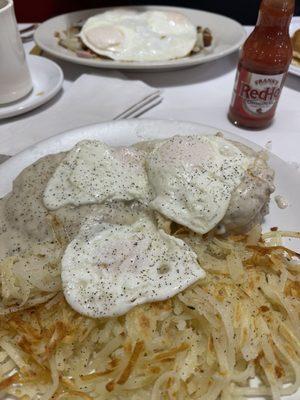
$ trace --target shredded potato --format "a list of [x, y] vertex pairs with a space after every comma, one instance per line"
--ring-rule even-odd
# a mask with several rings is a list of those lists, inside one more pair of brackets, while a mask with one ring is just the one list
[[57, 243], [44, 243], [42, 244], [36, 244], [30, 251], [6, 258], [0, 264], [0, 315], [1, 315], [28, 308], [35, 305], [40, 304], [54, 297], [61, 289], [60, 266], [60, 262], [63, 251], [63, 247]]
[[[198, 255], [200, 264], [207, 272], [206, 278], [169, 300], [138, 306], [122, 317], [96, 320], [82, 316], [70, 308], [64, 299], [59, 285], [49, 286], [49, 266], [43, 267], [44, 279], [40, 276], [43, 286], [39, 287], [38, 282], [25, 278], [27, 284], [22, 287], [15, 267], [16, 260], [6, 259], [1, 277], [2, 304], [0, 320], [0, 391], [15, 395], [22, 399], [62, 400], [83, 399], [115, 400], [119, 399], [142, 400], [228, 400], [259, 396], [270, 396], [275, 400], [279, 400], [280, 396], [295, 393], [300, 386], [300, 279], [298, 255], [282, 246], [280, 242], [280, 231], [259, 235], [257, 229], [247, 236], [235, 236], [225, 239], [209, 237], [203, 238], [179, 229], [175, 234], [190, 244]], [[255, 377], [259, 380], [256, 385], [252, 382]], [[11, 307], [24, 307], [19, 311]], [[267, 241], [273, 239], [271, 247]], [[31, 303], [38, 297], [37, 304]]]

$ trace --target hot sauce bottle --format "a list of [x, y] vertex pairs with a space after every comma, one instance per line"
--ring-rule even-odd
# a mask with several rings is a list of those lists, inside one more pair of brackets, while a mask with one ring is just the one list
[[262, 0], [259, 12], [258, 19], [255, 29], [246, 41], [242, 49], [238, 66], [231, 104], [228, 115], [229, 120], [235, 125], [251, 129], [263, 129], [270, 125], [273, 119], [281, 92], [292, 57], [292, 46], [289, 34], [289, 27], [294, 10], [295, 4], [295, 0]]

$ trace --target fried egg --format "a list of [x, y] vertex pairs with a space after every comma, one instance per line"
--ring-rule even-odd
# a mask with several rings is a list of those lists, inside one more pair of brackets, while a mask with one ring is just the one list
[[149, 206], [168, 218], [200, 234], [204, 234], [216, 227], [225, 215], [229, 205], [232, 194], [241, 181], [248, 167], [250, 159], [231, 143], [220, 137], [214, 136], [175, 136], [167, 140], [159, 143], [148, 156], [147, 163], [148, 178], [155, 192], [155, 197]]
[[181, 13], [166, 11], [154, 11], [140, 12], [117, 9], [118, 10], [109, 11], [96, 15], [88, 19], [83, 26], [80, 33], [80, 37], [82, 41], [86, 46], [97, 54], [108, 57], [114, 60], [133, 61], [159, 61], [175, 59], [184, 57], [190, 53], [195, 45], [197, 38], [197, 29], [187, 17]]
[[146, 202], [151, 198], [151, 189], [149, 184], [145, 167], [144, 153], [137, 149], [122, 147], [124, 148], [113, 148], [99, 141], [87, 140], [78, 143], [66, 156], [56, 169], [49, 181], [44, 192], [44, 204], [50, 210], [54, 210], [66, 205], [71, 204], [77, 206], [85, 204], [100, 204], [107, 201], [120, 200], [126, 201], [135, 200]]
[[137, 305], [149, 302], [165, 300], [180, 292], [198, 280], [204, 277], [205, 273], [199, 265], [197, 260], [197, 256], [189, 246], [181, 240], [171, 236], [159, 229], [149, 217], [145, 217], [130, 225], [122, 225], [102, 223], [94, 219], [89, 221], [81, 230], [77, 237], [70, 243], [65, 252], [62, 261], [62, 281], [65, 298], [73, 309], [82, 314], [95, 318], [116, 316], [124, 314]]

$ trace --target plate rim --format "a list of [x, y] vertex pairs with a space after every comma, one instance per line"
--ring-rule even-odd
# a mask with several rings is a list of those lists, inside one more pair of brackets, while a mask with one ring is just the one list
[[238, 50], [247, 37], [247, 32], [244, 26], [237, 21], [229, 17], [217, 13], [185, 7], [180, 7], [164, 5], [153, 5], [140, 6], [136, 5], [125, 6], [121, 6], [118, 8], [131, 9], [149, 9], [154, 8], [157, 10], [171, 9], [180, 10], [183, 12], [187, 10], [191, 12], [201, 13], [216, 16], [226, 20], [235, 25], [240, 30], [241, 36], [235, 45], [230, 46], [228, 49], [223, 50], [216, 54], [212, 53], [198, 59], [197, 56], [165, 61], [153, 62], [143, 62], [139, 63], [135, 62], [123, 62], [111, 60], [103, 62], [77, 57], [57, 51], [51, 47], [44, 44], [40, 37], [41, 32], [50, 21], [71, 15], [89, 11], [90, 12], [97, 12], [101, 11], [103, 12], [114, 9], [119, 7], [109, 7], [86, 9], [62, 14], [49, 19], [40, 24], [34, 34], [34, 41], [39, 47], [47, 53], [53, 56], [66, 61], [95, 68], [109, 69], [136, 70], [146, 70], [150, 71], [172, 69], [186, 68], [214, 61], [220, 58], [222, 58]]
[[[38, 64], [38, 69], [41, 64], [46, 63], [56, 69], [58, 74], [58, 78], [57, 82], [50, 90], [46, 95], [37, 97], [36, 100], [28, 104], [21, 108], [17, 108], [21, 103], [25, 100], [26, 96], [14, 102], [16, 108], [9, 110], [11, 111], [5, 111], [5, 108], [10, 108], [12, 104], [3, 105], [0, 109], [0, 120], [4, 120], [33, 110], [46, 103], [50, 100], [59, 92], [62, 87], [64, 80], [64, 75], [63, 71], [59, 65], [53, 61], [47, 58], [34, 55], [27, 55], [27, 59], [29, 66], [30, 73], [31, 73], [30, 64], [31, 61]], [[32, 93], [32, 90], [29, 94], [29, 97]]]

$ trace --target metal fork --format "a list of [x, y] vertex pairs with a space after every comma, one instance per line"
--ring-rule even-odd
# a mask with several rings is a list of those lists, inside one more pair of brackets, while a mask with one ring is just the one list
[[40, 25], [37, 23], [35, 24], [33, 24], [26, 28], [20, 29], [19, 32], [21, 36], [22, 41], [23, 43], [29, 41], [31, 41], [33, 38], [34, 33], [37, 28]]
[[22, 34], [32, 31], [33, 29], [37, 29], [35, 28], [39, 25], [37, 24], [31, 24], [31, 25], [25, 28], [20, 29], [19, 32], [21, 34]]

